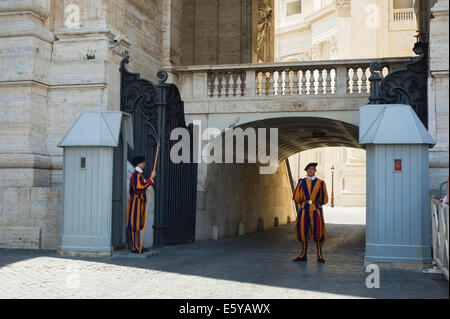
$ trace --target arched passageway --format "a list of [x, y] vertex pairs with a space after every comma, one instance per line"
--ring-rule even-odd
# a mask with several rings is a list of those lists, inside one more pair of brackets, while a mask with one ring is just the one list
[[358, 127], [350, 123], [334, 119], [319, 117], [297, 117], [273, 118], [246, 123], [239, 126], [244, 129], [251, 128], [273, 128], [278, 129], [278, 152], [279, 162], [283, 161], [293, 154], [310, 149], [321, 147], [332, 147], [339, 146], [361, 148], [358, 142]]
[[[235, 138], [233, 147], [234, 151], [243, 146], [245, 153], [241, 163], [236, 163], [236, 155], [233, 163], [216, 163], [204, 164], [203, 172], [204, 176], [204, 183], [198, 191], [198, 207], [197, 211], [196, 240], [208, 240], [215, 236], [219, 238], [239, 235], [239, 229], [245, 228], [245, 233], [254, 232], [295, 221], [296, 211], [292, 198], [292, 179], [286, 161], [291, 155], [310, 149], [322, 147], [342, 147], [362, 148], [358, 143], [358, 125], [331, 118], [309, 116], [305, 117], [295, 116], [262, 119], [257, 121], [247, 122], [226, 130], [221, 135], [224, 154], [228, 151], [223, 140], [229, 130], [239, 128], [246, 134], [244, 139]], [[248, 163], [249, 154], [256, 153], [260, 145], [250, 142], [252, 129], [258, 136], [258, 129], [266, 128], [266, 144], [270, 142], [269, 129], [277, 129], [278, 153], [277, 168], [273, 174], [261, 174], [260, 168], [265, 164], [258, 160], [254, 163]], [[271, 153], [273, 145], [266, 145], [267, 154]]]

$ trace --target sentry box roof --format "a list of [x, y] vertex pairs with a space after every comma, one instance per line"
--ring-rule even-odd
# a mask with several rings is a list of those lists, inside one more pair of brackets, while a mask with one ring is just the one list
[[370, 104], [360, 108], [360, 118], [359, 141], [360, 145], [369, 144], [429, 144], [431, 147], [435, 145], [435, 141], [415, 113], [411, 106], [403, 104], [381, 105], [370, 105]]
[[88, 147], [102, 146], [117, 147], [119, 143], [119, 139], [121, 131], [123, 132], [123, 142], [128, 144], [132, 148], [134, 148], [133, 141], [132, 119], [130, 114], [118, 111], [95, 111], [91, 112], [86, 112], [80, 115], [80, 116], [63, 138], [58, 145], [58, 147], [69, 147], [90, 146]]

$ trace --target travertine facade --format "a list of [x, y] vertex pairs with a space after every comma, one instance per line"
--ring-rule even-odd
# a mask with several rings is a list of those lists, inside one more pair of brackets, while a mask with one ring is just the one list
[[181, 65], [202, 65], [240, 63], [272, 62], [274, 55], [273, 47], [274, 35], [274, 0], [182, 0], [181, 37]]
[[[121, 58], [118, 48], [109, 50], [108, 45], [115, 35], [121, 33], [123, 50], [128, 49], [133, 58], [132, 69], [140, 71], [144, 77], [155, 79], [156, 72], [164, 66], [169, 67], [172, 62], [178, 62], [179, 25], [176, 16], [181, 6], [181, 1], [139, 0], [9, 0], [0, 2], [0, 63], [2, 71], [0, 81], [0, 247], [23, 247], [49, 249], [56, 249], [59, 244], [62, 170], [62, 151], [56, 145], [82, 111], [119, 109], [120, 95], [120, 75], [118, 71]], [[163, 19], [166, 15], [175, 19]]]
[[429, 33], [430, 47], [429, 51], [430, 59], [430, 70], [428, 84], [429, 129], [431, 134], [437, 142], [436, 146], [430, 150], [430, 186], [432, 190], [438, 190], [449, 174], [449, 28], [449, 0], [440, 0], [431, 8], [432, 16], [430, 23], [430, 35]]
[[[178, 72], [176, 67], [185, 64], [262, 62], [271, 60], [270, 29], [274, 25], [263, 19], [277, 16], [277, 5], [267, 0], [237, 1], [169, 0], [1, 0], [0, 5], [0, 153], [0, 247], [58, 249], [60, 229], [62, 168], [62, 150], [55, 146], [82, 112], [93, 110], [119, 110], [120, 93], [119, 68], [122, 50], [129, 50], [132, 60], [129, 69], [141, 73], [142, 77], [154, 80], [156, 72], [162, 68], [169, 70], [171, 82], [178, 83]], [[279, 217], [280, 224], [287, 222], [287, 217], [293, 212], [286, 183], [286, 169], [282, 164], [276, 175], [260, 177], [256, 172], [256, 166], [222, 167], [207, 165], [199, 167], [197, 230], [197, 239], [209, 239], [212, 224], [219, 227], [219, 236], [235, 235], [240, 222], [244, 223], [247, 232], [254, 231], [259, 218], [263, 218], [266, 227], [270, 227], [274, 218]], [[430, 50], [431, 68], [429, 88], [430, 106], [430, 130], [439, 142], [431, 153], [432, 172], [437, 186], [448, 172], [448, 8], [448, 0], [440, 0], [434, 5], [430, 31]], [[344, 45], [346, 34], [356, 31], [348, 19], [357, 26], [365, 23], [359, 12], [365, 11], [356, 1], [337, 1], [332, 4], [324, 0], [317, 8], [317, 32], [295, 41], [301, 44], [310, 43], [312, 39], [321, 45], [309, 49], [310, 59], [321, 58], [324, 52], [335, 52], [339, 58], [364, 56], [362, 49], [371, 48], [380, 56], [395, 55], [387, 45], [375, 48], [373, 39], [387, 36], [381, 32], [366, 33], [363, 39]], [[188, 113], [197, 116], [197, 110], [204, 106], [207, 110], [197, 117], [207, 122], [211, 112], [232, 111], [237, 105], [227, 100], [200, 106], [190, 103]], [[198, 88], [197, 84], [205, 85], [206, 74], [193, 72], [192, 88], [185, 88], [179, 83], [182, 91], [207, 92], [207, 87]], [[292, 98], [283, 109], [267, 100], [263, 104], [280, 113], [298, 111], [298, 103]], [[318, 98], [311, 98], [302, 107], [312, 112], [316, 106], [324, 113], [332, 103], [322, 104]], [[323, 45], [321, 34], [332, 35], [326, 29], [330, 27], [345, 31], [336, 33], [336, 39]], [[251, 104], [242, 116], [249, 121], [262, 119]], [[252, 5], [266, 10], [254, 24], [255, 15], [245, 14]], [[221, 177], [230, 190], [228, 194], [217, 188], [217, 181]], [[118, 34], [122, 35], [121, 46], [110, 48], [113, 39]], [[183, 18], [188, 12], [201, 14], [190, 22]], [[260, 42], [254, 30], [259, 25], [257, 31], [266, 34]], [[335, 6], [336, 18], [327, 11], [330, 5]], [[190, 26], [195, 29], [191, 36], [183, 34]], [[258, 51], [255, 42], [260, 44], [260, 58], [255, 60]], [[227, 198], [242, 195], [227, 204]], [[403, 41], [403, 37], [393, 38], [393, 42]], [[346, 89], [338, 82], [337, 91]], [[350, 112], [356, 107], [352, 105], [346, 106]], [[379, 5], [379, 10], [388, 10], [384, 5]], [[215, 3], [216, 15], [210, 3]], [[255, 80], [247, 88], [255, 87]], [[263, 196], [271, 191], [269, 198]], [[214, 31], [210, 20], [214, 20]], [[276, 65], [275, 70], [283, 66]]]
[[[414, 1], [403, 0], [339, 1], [309, 1], [279, 0], [277, 4], [276, 27], [276, 39], [275, 44], [277, 61], [297, 61], [324, 60], [415, 56], [412, 50], [416, 41], [415, 37], [418, 22], [414, 10]], [[331, 167], [335, 166], [335, 205], [346, 206], [365, 206], [365, 151], [356, 149], [326, 149], [322, 148], [305, 151], [291, 158], [292, 163], [301, 162], [304, 167], [306, 161], [320, 161], [322, 173], [326, 173], [326, 181], [331, 181]], [[299, 4], [292, 10], [293, 3]], [[300, 177], [305, 176], [301, 169]]]
[[250, 63], [252, 60], [252, 49], [251, 45], [252, 33], [252, 0], [184, 0], [181, 23], [182, 27], [182, 37], [181, 46], [182, 56], [181, 60], [183, 65], [221, 64], [226, 63]]
[[[412, 0], [379, 0], [357, 1], [343, 0], [339, 1], [325, 0], [321, 1], [311, 0], [280, 0], [276, 2], [275, 37], [275, 61], [297, 61], [343, 59], [372, 58], [403, 56], [413, 56], [412, 48], [415, 42], [416, 30], [417, 23]], [[297, 11], [290, 11], [289, 5], [298, 1]]]

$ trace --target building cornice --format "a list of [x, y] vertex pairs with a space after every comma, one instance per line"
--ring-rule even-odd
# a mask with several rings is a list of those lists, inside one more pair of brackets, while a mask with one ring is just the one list
[[337, 9], [335, 4], [333, 3], [319, 10], [312, 13], [305, 17], [303, 21], [293, 23], [282, 26], [276, 29], [275, 35], [296, 31], [295, 32], [307, 30], [311, 30], [311, 25], [321, 19], [326, 18], [331, 15], [337, 16]]
[[0, 38], [21, 37], [25, 37], [29, 36], [38, 38], [46, 42], [51, 43], [55, 40], [55, 35], [50, 31], [44, 27], [37, 24], [32, 21], [20, 21], [16, 22], [0, 23]]
[[15, 0], [13, 1], [0, 1], [0, 13], [32, 13], [38, 16], [42, 19], [46, 19], [50, 14], [49, 10], [41, 5], [35, 0]]

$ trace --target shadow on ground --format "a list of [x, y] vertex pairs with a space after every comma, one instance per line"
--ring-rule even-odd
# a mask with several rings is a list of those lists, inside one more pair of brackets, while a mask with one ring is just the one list
[[84, 260], [95, 263], [101, 263], [129, 267], [135, 267], [173, 273], [213, 278], [217, 279], [286, 288], [330, 293], [342, 296], [377, 298], [448, 298], [448, 282], [441, 274], [425, 274], [419, 269], [406, 269], [382, 267], [380, 271], [380, 289], [368, 289], [365, 284], [368, 274], [364, 270], [365, 225], [355, 225], [327, 224], [327, 240], [324, 247], [325, 264], [316, 263], [315, 246], [311, 244], [308, 250], [308, 263], [293, 263], [292, 259], [297, 256], [299, 245], [295, 237], [294, 224], [288, 224], [259, 233], [250, 234], [242, 237], [227, 238], [217, 241], [200, 242], [186, 245], [167, 246], [161, 249], [160, 255], [146, 259], [130, 258], [110, 258], [96, 259], [61, 257], [56, 252], [48, 251], [10, 250], [0, 249], [0, 268], [13, 263], [32, 258], [47, 257], [71, 260]]

